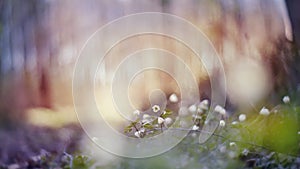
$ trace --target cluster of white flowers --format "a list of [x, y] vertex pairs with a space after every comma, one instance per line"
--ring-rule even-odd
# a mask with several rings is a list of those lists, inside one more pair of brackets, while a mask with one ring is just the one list
[[[159, 105], [153, 105], [150, 110], [156, 114], [154, 116], [153, 113], [145, 114], [139, 110], [135, 110], [133, 114], [139, 120], [140, 117], [142, 117], [140, 121], [136, 121], [132, 122], [132, 124], [128, 126], [129, 130], [125, 130], [128, 132], [132, 132], [136, 138], [142, 138], [147, 134], [145, 133], [153, 132], [160, 128], [162, 132], [164, 128], [168, 128], [173, 122], [173, 118], [169, 117], [171, 111], [166, 109], [166, 110], [162, 109]], [[190, 105], [186, 107], [180, 107], [178, 111], [178, 116], [176, 120], [180, 119], [179, 124], [182, 127], [190, 127], [190, 123], [187, 122], [190, 121], [189, 115], [192, 115], [193, 121], [193, 125], [190, 129], [194, 131], [198, 131], [201, 127], [203, 123], [206, 124], [210, 121], [207, 119], [205, 119], [207, 114], [206, 113], [209, 109], [209, 104], [210, 106], [209, 100], [205, 99], [200, 102]], [[227, 112], [225, 108], [220, 105], [216, 105], [213, 110], [221, 115], [221, 119], [219, 122], [219, 127], [225, 127], [226, 125]], [[235, 125], [243, 122], [247, 120], [247, 114], [238, 114], [238, 120], [232, 121], [231, 124]], [[179, 103], [179, 97], [174, 93], [169, 96], [169, 103]], [[264, 107], [259, 111], [260, 115], [266, 116], [270, 115], [271, 111], [268, 108]], [[286, 104], [290, 103], [290, 96], [284, 96], [281, 101]], [[244, 149], [242, 153], [244, 156], [248, 155], [249, 151], [248, 149]], [[230, 147], [235, 147], [236, 143], [231, 141], [229, 144]], [[226, 146], [221, 149], [225, 152]], [[273, 113], [278, 110], [272, 110]], [[300, 131], [298, 131], [298, 135], [300, 135]], [[195, 136], [197, 132], [193, 132]], [[151, 131], [154, 127], [155, 130]], [[94, 137], [92, 141], [95, 141]], [[182, 118], [187, 117], [189, 118]]]
[[[171, 125], [173, 121], [172, 118], [168, 117], [164, 118], [162, 117], [158, 117], [158, 124], [164, 124], [166, 128], [170, 125]], [[166, 110], [165, 112], [164, 110], [163, 115], [166, 114]]]
[[[264, 107], [260, 110], [259, 114], [262, 115], [266, 116], [270, 115], [271, 112], [268, 108]], [[282, 98], [282, 102], [286, 104], [290, 103], [290, 97], [289, 96], [285, 96]], [[272, 112], [277, 113], [278, 113], [278, 110], [275, 110]]]
[[[141, 111], [137, 110], [133, 111], [133, 115], [134, 115], [138, 117], [137, 121], [132, 122], [125, 130], [125, 132], [129, 132], [133, 131], [134, 136], [138, 138], [142, 138], [147, 134], [145, 133], [149, 133], [154, 132], [149, 128], [163, 128], [163, 125], [166, 129], [167, 128], [173, 123], [173, 119], [171, 117], [167, 117], [173, 113], [169, 110], [161, 110], [161, 107], [158, 105], [153, 105], [151, 108], [154, 113], [156, 113], [155, 115], [143, 114]], [[174, 101], [177, 99], [173, 99], [178, 96], [175, 96], [173, 95], [171, 99], [170, 97], [170, 100]], [[142, 118], [140, 120], [139, 118], [142, 114]]]
[[209, 108], [209, 101], [207, 99], [203, 99], [199, 104], [193, 104], [191, 105], [187, 108], [182, 109], [179, 111], [179, 115], [182, 116], [187, 116], [191, 113], [192, 114], [194, 126], [193, 125], [192, 130], [199, 130], [199, 129], [201, 125], [204, 121], [206, 119], [202, 118], [206, 116], [205, 112], [207, 112]]
[[209, 101], [206, 99], [205, 99], [199, 103], [198, 106], [195, 104], [190, 105], [188, 109], [189, 112], [194, 113], [202, 113], [207, 110], [208, 110], [209, 106]]
[[217, 105], [214, 110], [216, 112], [221, 114], [222, 115], [226, 115], [226, 111], [222, 106], [218, 105]]

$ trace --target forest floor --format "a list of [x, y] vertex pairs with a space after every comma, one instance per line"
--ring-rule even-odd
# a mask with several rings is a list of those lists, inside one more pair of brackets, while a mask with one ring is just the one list
[[[164, 169], [173, 168], [206, 168], [204, 169], [216, 168], [300, 168], [300, 124], [299, 120], [300, 114], [300, 109], [297, 99], [293, 102], [289, 103], [282, 103], [273, 107], [269, 106], [271, 114], [265, 115], [260, 112], [238, 112], [226, 119], [226, 125], [218, 127], [214, 135], [204, 144], [199, 144], [198, 139], [201, 129], [191, 130], [187, 136], [176, 146], [167, 152], [151, 158], [133, 159], [114, 156], [106, 152], [99, 156], [95, 155], [92, 151], [86, 151], [82, 149], [82, 144], [88, 144], [82, 141], [86, 136], [81, 128], [79, 124], [70, 124], [58, 128], [44, 127], [32, 125], [20, 125], [20, 127], [0, 129], [0, 168], [16, 169], [21, 168], [72, 168], [76, 169], [89, 168], [115, 168], [119, 169], [150, 168], [160, 168]], [[245, 119], [240, 117], [241, 113], [247, 115]]]

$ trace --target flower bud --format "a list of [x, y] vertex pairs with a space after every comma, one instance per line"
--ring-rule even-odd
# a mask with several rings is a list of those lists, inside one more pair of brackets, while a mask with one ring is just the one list
[[246, 120], [246, 115], [244, 114], [240, 114], [239, 117], [239, 121], [242, 122]]
[[199, 129], [199, 126], [195, 125], [192, 127], [192, 131], [193, 130], [195, 131]]
[[171, 96], [170, 94], [169, 101], [172, 103], [177, 103], [179, 99], [178, 98], [176, 94], [174, 92]]
[[284, 96], [282, 100], [285, 104], [289, 103], [290, 101], [290, 97], [288, 96]]
[[158, 117], [158, 124], [160, 124], [164, 123], [165, 120], [161, 117]]
[[169, 117], [165, 118], [167, 119], [163, 119], [165, 120], [165, 124], [168, 125], [170, 125], [171, 124], [173, 120]]
[[188, 109], [191, 113], [195, 113], [197, 110], [197, 106], [193, 104], [194, 105], [191, 105]]
[[260, 114], [266, 116], [268, 116], [270, 113], [269, 109], [268, 109], [264, 107], [260, 110]]
[[225, 122], [224, 120], [220, 120], [219, 126], [220, 125], [222, 127], [224, 127], [226, 123]]

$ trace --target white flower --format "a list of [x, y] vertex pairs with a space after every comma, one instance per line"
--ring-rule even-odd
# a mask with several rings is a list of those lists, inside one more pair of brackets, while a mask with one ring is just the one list
[[141, 136], [141, 135], [140, 131], [137, 131], [133, 134], [137, 137], [140, 138]]
[[193, 104], [194, 105], [191, 105], [188, 109], [191, 113], [195, 113], [197, 110], [197, 106]]
[[179, 116], [184, 117], [189, 115], [188, 111], [189, 111], [187, 107], [181, 107], [179, 110], [179, 114], [178, 112]]
[[195, 131], [199, 129], [199, 126], [195, 125], [192, 127], [192, 131], [193, 130]]
[[165, 120], [165, 124], [168, 125], [170, 125], [171, 124], [173, 120], [169, 117], [168, 116]]
[[226, 123], [225, 122], [224, 120], [220, 120], [219, 126], [220, 125], [222, 127], [224, 127]]
[[242, 122], [246, 120], [246, 115], [244, 114], [240, 114], [239, 117], [239, 121]]
[[142, 123], [147, 124], [147, 123], [151, 123], [152, 119], [151, 121], [151, 116], [147, 114], [144, 114], [143, 116]]
[[164, 123], [165, 120], [161, 117], [158, 117], [158, 124], [160, 124]]
[[300, 131], [298, 131], [298, 135], [300, 135]]
[[135, 116], [139, 116], [141, 113], [139, 110], [135, 110], [133, 113]]
[[144, 114], [143, 117], [143, 119], [150, 119], [152, 117], [148, 114]]
[[179, 99], [178, 98], [176, 94], [174, 92], [171, 96], [170, 94], [169, 101], [172, 103], [177, 103]]
[[236, 146], [236, 143], [234, 142], [230, 142], [229, 145], [231, 147]]
[[230, 124], [235, 125], [239, 123], [236, 121], [234, 121]]
[[135, 132], [134, 135], [138, 138], [140, 138], [144, 136], [145, 129], [143, 128], [139, 129], [141, 130]]
[[203, 113], [203, 110], [205, 110], [199, 107], [197, 109], [197, 113], [201, 113], [199, 114]]
[[266, 116], [268, 116], [270, 113], [269, 109], [268, 109], [264, 107], [260, 110], [260, 114]]
[[139, 132], [140, 130], [140, 134], [141, 133], [145, 132], [145, 128], [140, 128]]
[[217, 105], [214, 110], [214, 111], [218, 112], [222, 111], [223, 108], [219, 105]]
[[153, 113], [154, 112], [156, 113], [160, 111], [160, 107], [157, 105], [156, 105], [152, 106]]
[[226, 110], [223, 108], [221, 112], [219, 112], [220, 114], [225, 115], [226, 115]]
[[206, 99], [200, 102], [203, 103], [201, 104], [208, 106], [209, 105], [209, 101]]
[[249, 151], [248, 149], [244, 149], [242, 152], [243, 155], [246, 156], [248, 155]]
[[204, 110], [208, 110], [209, 101], [206, 99], [202, 101], [201, 101], [199, 105], [197, 106], [201, 109]]
[[222, 106], [218, 105], [217, 105], [214, 110], [216, 112], [220, 113], [222, 115], [226, 115], [226, 111]]
[[282, 100], [285, 104], [289, 103], [290, 101], [290, 97], [288, 96], [284, 96]]

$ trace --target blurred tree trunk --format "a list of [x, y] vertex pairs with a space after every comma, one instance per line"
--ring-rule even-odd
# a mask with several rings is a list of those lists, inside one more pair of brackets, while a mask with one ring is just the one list
[[25, 3], [15, 0], [5, 0], [0, 2], [0, 64], [0, 96], [1, 100], [0, 107], [0, 117], [1, 125], [15, 125], [15, 124], [24, 122], [24, 110], [30, 107], [35, 106], [51, 107], [49, 80], [49, 72], [50, 66], [49, 62], [50, 58], [49, 46], [48, 42], [50, 38], [50, 34], [47, 18], [47, 2], [42, 0], [29, 0]]
[[291, 68], [291, 70], [290, 70], [294, 77], [293, 78], [295, 82], [295, 87], [297, 91], [298, 95], [300, 92], [300, 48], [300, 11], [299, 9], [300, 5], [300, 1], [298, 0], [286, 0], [286, 3], [288, 11], [289, 17], [290, 17], [293, 34], [293, 47], [291, 55], [292, 54], [293, 55], [291, 60], [288, 63]]
[[286, 0], [286, 4], [288, 9], [288, 11], [291, 21], [293, 32], [293, 37], [295, 42], [297, 43], [297, 44], [299, 48], [300, 42], [300, 11], [299, 9], [300, 5], [300, 1], [298, 0]]

